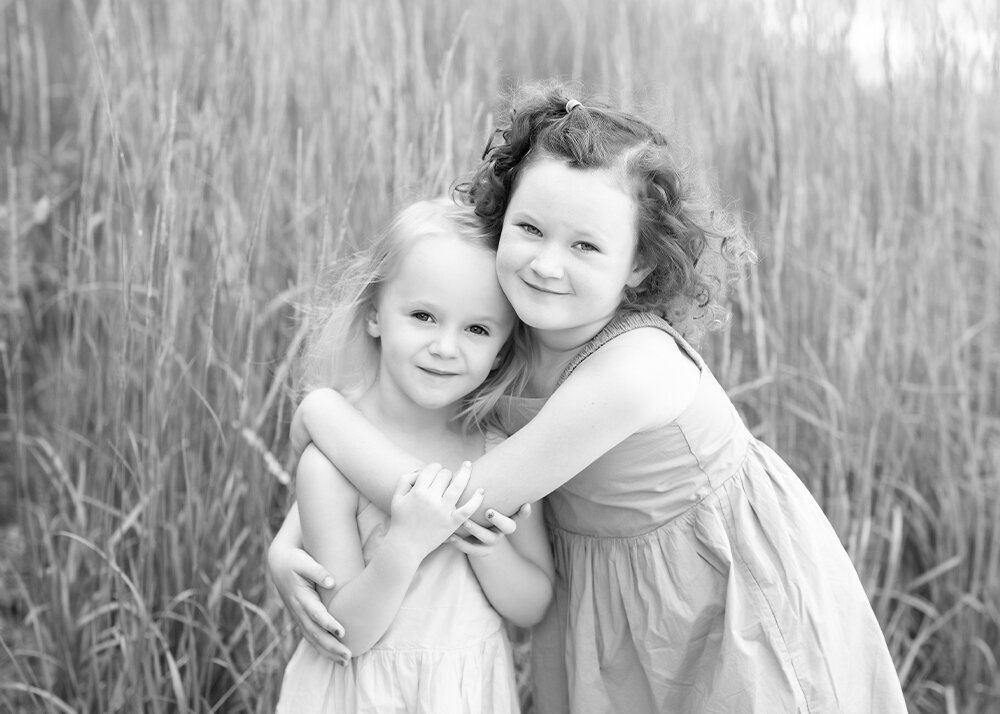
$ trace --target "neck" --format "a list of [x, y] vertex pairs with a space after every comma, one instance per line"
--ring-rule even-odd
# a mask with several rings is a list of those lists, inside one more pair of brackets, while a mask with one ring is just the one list
[[564, 369], [590, 338], [581, 341], [577, 338], [551, 332], [533, 331], [535, 340], [534, 359], [529, 383], [524, 396], [537, 397], [549, 397], [556, 388], [556, 384]]
[[419, 406], [401, 395], [385, 387], [377, 378], [371, 388], [357, 401], [356, 406], [369, 420], [398, 443], [406, 442], [419, 443], [425, 440], [440, 438], [440, 434], [456, 432], [459, 428], [455, 418], [459, 410], [459, 405], [454, 404], [438, 409], [430, 409]]
[[618, 310], [616, 309], [589, 322], [562, 329], [531, 329], [533, 339], [547, 350], [554, 353], [576, 353], [607, 326], [618, 314]]
[[459, 408], [435, 409], [424, 409], [410, 402], [404, 403], [390, 398], [375, 384], [355, 403], [364, 416], [394, 444], [426, 463], [438, 462], [453, 470], [458, 469], [463, 460], [477, 459], [483, 452], [483, 436], [477, 433], [467, 434], [454, 419]]
[[602, 323], [586, 325], [566, 330], [531, 330], [535, 348], [532, 376], [525, 396], [548, 397], [555, 389], [556, 383], [565, 368], [580, 350], [606, 326], [610, 319]]

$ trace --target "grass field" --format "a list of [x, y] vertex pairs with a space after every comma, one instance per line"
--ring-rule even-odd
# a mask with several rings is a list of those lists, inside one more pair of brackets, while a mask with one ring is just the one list
[[297, 639], [268, 581], [263, 554], [290, 498], [286, 432], [294, 403], [289, 368], [303, 334], [293, 305], [308, 296], [310, 281], [343, 244], [360, 244], [408, 198], [443, 191], [476, 161], [492, 129], [503, 90], [524, 79], [572, 78], [663, 125], [708, 166], [758, 240], [761, 261], [733, 295], [732, 325], [702, 348], [756, 435], [783, 454], [818, 498], [854, 559], [884, 630], [913, 713], [1000, 711], [1000, 106], [1000, 17], [995, 3], [980, 2], [970, 27], [930, 2], [909, 5], [911, 55], [874, 54], [885, 81], [859, 80], [850, 48], [850, 2], [800, 3], [676, 2], [397, 0], [228, 0], [0, 0], [0, 405], [0, 554], [0, 710], [62, 712], [264, 712], [272, 710], [284, 663]]

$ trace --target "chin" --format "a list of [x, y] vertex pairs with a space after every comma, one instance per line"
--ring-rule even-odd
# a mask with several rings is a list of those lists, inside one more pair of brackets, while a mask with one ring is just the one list
[[551, 306], [540, 304], [538, 301], [530, 299], [515, 299], [510, 301], [519, 320], [530, 327], [541, 329], [550, 329], [549, 326], [553, 321], [553, 310]]
[[529, 311], [524, 314], [518, 313], [519, 319], [531, 329], [547, 331], [560, 331], [572, 326], [552, 314], [547, 314], [545, 310]]
[[462, 399], [467, 393], [467, 391], [461, 391], [461, 393], [446, 393], [427, 395], [417, 403], [423, 408], [429, 410], [437, 410], [454, 405]]

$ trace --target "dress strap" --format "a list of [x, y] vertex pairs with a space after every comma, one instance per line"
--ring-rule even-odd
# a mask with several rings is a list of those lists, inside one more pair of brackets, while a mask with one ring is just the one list
[[562, 384], [584, 360], [614, 338], [638, 328], [651, 327], [662, 330], [674, 338], [680, 348], [698, 367], [701, 372], [706, 369], [704, 361], [698, 353], [671, 324], [662, 318], [652, 313], [642, 312], [620, 312], [576, 354], [563, 371], [557, 382], [556, 387]]

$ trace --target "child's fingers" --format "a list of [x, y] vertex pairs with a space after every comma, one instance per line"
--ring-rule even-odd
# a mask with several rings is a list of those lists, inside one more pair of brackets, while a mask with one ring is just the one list
[[465, 503], [458, 507], [453, 511], [453, 515], [463, 521], [468, 520], [476, 511], [482, 503], [484, 497], [484, 493], [483, 489], [478, 489]]
[[323, 631], [337, 637], [344, 637], [344, 628], [329, 612], [323, 605], [321, 600], [317, 597], [304, 597], [297, 600], [303, 612], [310, 621]]
[[294, 574], [320, 587], [328, 589], [334, 587], [334, 580], [328, 571], [305, 551], [300, 548], [290, 551], [288, 561], [289, 567]]
[[435, 478], [442, 469], [441, 463], [431, 463], [426, 465], [418, 471], [413, 487], [419, 489], [426, 489], [434, 482]]
[[475, 557], [482, 557], [491, 553], [492, 547], [471, 541], [466, 540], [456, 535], [447, 540], [450, 544], [461, 552], [468, 556]]
[[455, 535], [464, 537], [464, 536], [469, 534], [466, 524], [474, 521], [469, 521], [467, 520], [455, 530]]
[[491, 508], [486, 510], [485, 515], [489, 522], [496, 528], [498, 532], [504, 535], [509, 535], [515, 532], [517, 527], [516, 520], [521, 517], [520, 509], [512, 518], [505, 515], [496, 510]]
[[532, 509], [531, 503], [525, 503], [511, 516], [507, 516], [494, 509], [486, 509], [485, 516], [497, 531], [505, 535], [512, 535], [517, 529], [517, 522], [531, 515]]
[[432, 482], [428, 487], [428, 491], [439, 497], [443, 496], [445, 491], [452, 479], [452, 472], [448, 469], [442, 468], [435, 476]]
[[[302, 611], [303, 617], [299, 619], [303, 634], [315, 647], [328, 656], [344, 664], [350, 659], [351, 653], [348, 647], [334, 634], [326, 627], [312, 619], [310, 611]], [[343, 633], [342, 627], [339, 632]]]
[[464, 529], [468, 532], [469, 535], [485, 545], [490, 546], [495, 545], [498, 540], [503, 536], [503, 534], [481, 526], [470, 519], [463, 524]]
[[396, 485], [393, 495], [394, 499], [405, 494], [413, 488], [420, 472], [419, 470], [414, 470], [414, 471], [404, 474], [400, 477]]
[[452, 504], [456, 504], [464, 491], [471, 477], [472, 470], [470, 462], [465, 461], [458, 470], [454, 474], [443, 495], [443, 499]]

